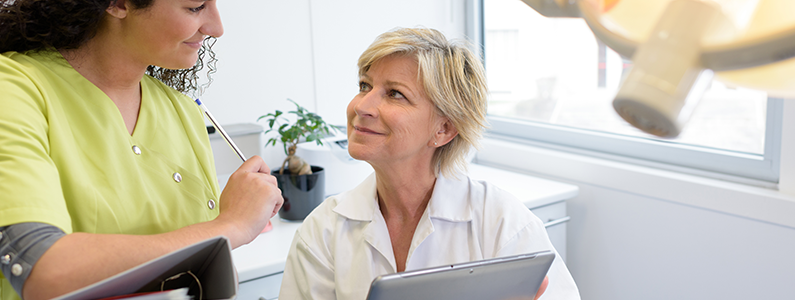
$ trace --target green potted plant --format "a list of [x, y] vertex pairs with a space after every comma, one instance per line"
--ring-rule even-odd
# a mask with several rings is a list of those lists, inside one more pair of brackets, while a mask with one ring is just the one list
[[[312, 166], [303, 159], [295, 155], [299, 143], [315, 141], [318, 145], [322, 145], [322, 138], [331, 134], [338, 128], [328, 124], [318, 115], [309, 111], [291, 99], [286, 99], [296, 105], [296, 109], [285, 113], [279, 110], [259, 117], [258, 121], [266, 119], [268, 127], [266, 134], [273, 131], [277, 132], [278, 136], [270, 138], [264, 146], [275, 145], [279, 142], [283, 143], [284, 151], [287, 156], [278, 170], [272, 170], [272, 174], [276, 177], [285, 202], [279, 212], [281, 218], [287, 220], [302, 220], [318, 205], [324, 200], [325, 184], [325, 173], [321, 166]], [[290, 121], [286, 116], [291, 114], [295, 116], [295, 121]]]

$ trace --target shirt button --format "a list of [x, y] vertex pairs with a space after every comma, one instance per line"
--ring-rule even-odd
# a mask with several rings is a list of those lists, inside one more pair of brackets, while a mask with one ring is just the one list
[[213, 210], [215, 208], [216, 204], [214, 200], [212, 199], [211, 198], [208, 202], [208, 206], [210, 210]]
[[134, 145], [132, 147], [133, 152], [137, 155], [141, 155], [142, 151], [141, 150], [138, 146]]
[[17, 263], [12, 266], [11, 271], [14, 276], [19, 276], [22, 274], [23, 270], [22, 266], [19, 264]]
[[10, 263], [11, 258], [9, 254], [7, 254], [1, 257], [0, 258], [0, 263], [6, 265]]
[[177, 172], [175, 172], [172, 177], [173, 177], [173, 178], [175, 182], [180, 183], [182, 180], [182, 175]]

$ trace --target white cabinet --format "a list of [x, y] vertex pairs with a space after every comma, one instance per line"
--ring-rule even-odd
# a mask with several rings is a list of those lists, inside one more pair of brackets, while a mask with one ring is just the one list
[[239, 290], [237, 295], [237, 299], [244, 300], [270, 300], [278, 298], [279, 291], [283, 274], [281, 271], [279, 273], [246, 281], [239, 284]]
[[562, 259], [566, 262], [566, 228], [569, 217], [566, 211], [566, 201], [560, 201], [538, 207], [530, 207], [531, 211], [544, 223], [550, 240], [553, 245]]

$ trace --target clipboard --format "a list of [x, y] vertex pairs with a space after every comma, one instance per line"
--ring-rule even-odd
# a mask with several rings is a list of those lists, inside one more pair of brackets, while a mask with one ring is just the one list
[[231, 246], [228, 239], [223, 236], [218, 236], [185, 247], [154, 259], [91, 285], [56, 298], [58, 300], [98, 299], [136, 293], [161, 291], [161, 284], [168, 279], [168, 288], [190, 287], [190, 294], [198, 295], [198, 286], [195, 279], [191, 276], [181, 276], [175, 279], [170, 279], [175, 275], [189, 271], [196, 276], [201, 285], [203, 299], [235, 299], [238, 289], [238, 277], [232, 261]]

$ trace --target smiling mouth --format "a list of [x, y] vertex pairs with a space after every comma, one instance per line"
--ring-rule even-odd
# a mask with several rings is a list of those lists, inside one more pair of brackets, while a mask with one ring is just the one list
[[199, 41], [195, 42], [186, 42], [184, 43], [191, 47], [197, 48], [201, 47], [202, 43], [202, 41]]
[[356, 131], [359, 132], [370, 134], [382, 134], [380, 133], [376, 132], [364, 127], [353, 126]]

